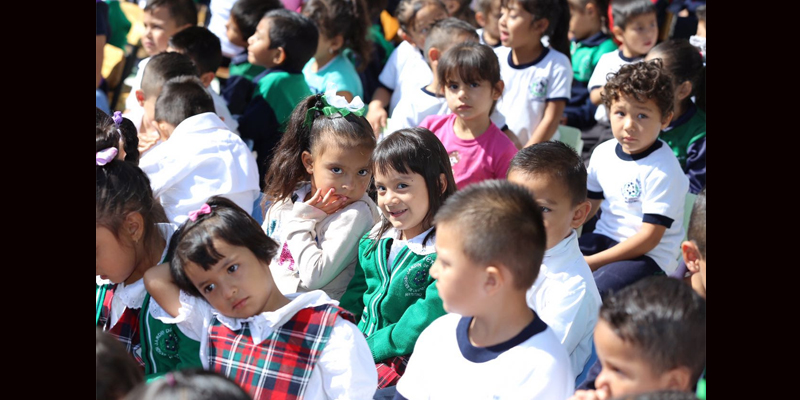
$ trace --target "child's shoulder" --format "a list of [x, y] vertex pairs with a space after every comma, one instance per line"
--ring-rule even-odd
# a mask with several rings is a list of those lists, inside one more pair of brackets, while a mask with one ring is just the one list
[[449, 113], [451, 114], [439, 115], [429, 115], [423, 119], [419, 126], [426, 128], [431, 131], [438, 136], [441, 136], [438, 132], [443, 128], [447, 126], [447, 122], [454, 118], [455, 118], [455, 114]]

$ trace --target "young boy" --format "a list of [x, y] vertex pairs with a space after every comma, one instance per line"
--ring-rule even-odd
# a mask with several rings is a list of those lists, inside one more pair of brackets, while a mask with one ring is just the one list
[[659, 134], [670, 122], [674, 105], [671, 78], [662, 70], [660, 59], [624, 65], [617, 74], [613, 74], [604, 88], [603, 100], [610, 113], [610, 121], [614, 138], [597, 146], [590, 159], [587, 185], [592, 206], [589, 218], [601, 209], [602, 213], [593, 232], [582, 235], [579, 241], [581, 250], [594, 274], [598, 289], [603, 297], [611, 290], [618, 290], [644, 277], [665, 272], [669, 274], [676, 269], [681, 241], [684, 235], [683, 219], [685, 196], [689, 188], [689, 182], [678, 161], [667, 144], [658, 138]]
[[255, 201], [259, 193], [257, 170], [253, 156], [243, 141], [229, 130], [214, 112], [213, 100], [196, 76], [180, 76], [165, 83], [155, 105], [155, 118], [163, 143], [151, 151], [151, 163], [140, 166], [150, 179], [153, 190], [159, 197], [169, 220], [178, 225], [187, 220], [189, 212], [199, 209], [211, 195], [222, 195], [246, 210], [253, 210]]
[[[387, 127], [386, 134], [405, 128], [417, 127], [426, 116], [433, 115], [443, 115], [451, 113], [439, 88], [439, 78], [434, 72], [432, 83], [415, 91], [411, 91], [401, 98], [394, 111]], [[442, 54], [455, 45], [467, 41], [478, 42], [479, 38], [474, 28], [466, 22], [455, 18], [449, 17], [434, 24], [426, 40], [425, 50], [426, 60], [431, 69], [435, 72]]]
[[597, 320], [597, 314], [602, 301], [590, 269], [580, 251], [576, 229], [582, 225], [591, 207], [587, 197], [587, 172], [579, 155], [569, 146], [561, 142], [547, 141], [520, 150], [511, 162], [508, 174], [508, 180], [531, 190], [534, 198], [541, 208], [547, 237], [546, 250], [538, 278], [527, 294], [528, 304], [554, 331], [569, 355], [573, 374], [579, 376], [592, 352], [592, 336]]
[[706, 301], [681, 281], [665, 277], [650, 277], [609, 296], [601, 307], [594, 337], [597, 355], [602, 368], [595, 382], [596, 390], [578, 390], [570, 400], [598, 400], [659, 390], [691, 391], [704, 369], [706, 362]]
[[683, 259], [686, 264], [688, 270], [692, 272], [691, 279], [691, 284], [694, 290], [704, 298], [706, 298], [706, 188], [703, 188], [698, 194], [693, 206], [687, 231], [687, 240], [681, 244], [681, 248]]
[[480, 39], [480, 43], [485, 44], [493, 48], [501, 46], [500, 38], [499, 23], [501, 2], [498, 0], [476, 0], [476, 7], [475, 18], [478, 25], [482, 27], [477, 30]]
[[605, 9], [598, 4], [598, 0], [568, 0], [570, 15], [570, 21], [569, 34], [571, 42], [571, 60], [573, 72], [573, 82], [571, 92], [571, 97], [565, 108], [565, 124], [581, 129], [589, 129], [596, 123], [594, 115], [598, 106], [592, 103], [589, 94], [588, 83], [602, 55], [616, 50], [617, 46], [611, 37], [603, 32]]
[[238, 123], [231, 115], [223, 98], [209, 87], [215, 76], [222, 59], [222, 53], [219, 38], [206, 28], [193, 26], [178, 32], [169, 39], [168, 51], [175, 51], [189, 56], [197, 67], [200, 79], [214, 101], [215, 111], [232, 132], [238, 134]]
[[656, 44], [658, 37], [658, 29], [655, 6], [651, 0], [614, 0], [611, 4], [614, 25], [612, 32], [617, 41], [621, 43], [619, 51], [607, 53], [601, 56], [588, 82], [591, 102], [598, 106], [593, 118], [598, 122], [594, 127], [584, 131], [582, 135], [585, 145], [584, 159], [588, 159], [594, 147], [612, 137], [609, 122], [609, 114], [602, 104], [601, 94], [609, 73], [617, 72], [621, 66], [641, 60]]
[[239, 131], [243, 139], [248, 139], [254, 142], [253, 148], [257, 153], [257, 162], [259, 174], [259, 182], [263, 190], [264, 177], [272, 157], [273, 150], [277, 145], [285, 128], [285, 123], [296, 105], [303, 99], [312, 94], [305, 80], [302, 69], [305, 64], [315, 53], [319, 37], [317, 28], [311, 20], [296, 12], [283, 9], [275, 9], [265, 14], [258, 24], [256, 31], [248, 40], [248, 60], [253, 64], [262, 66], [267, 69], [253, 79], [255, 92], [239, 121]]
[[537, 277], [546, 246], [545, 230], [540, 209], [527, 189], [503, 180], [490, 180], [471, 185], [451, 196], [435, 216], [437, 259], [430, 271], [448, 314], [437, 319], [423, 331], [416, 344], [405, 373], [398, 383], [396, 399], [465, 399], [518, 398], [550, 400], [566, 399], [573, 392], [574, 380], [567, 353], [553, 332], [527, 304], [526, 293]]
[[[144, 8], [143, 19], [145, 30], [142, 40], [142, 45], [149, 57], [140, 61], [135, 79], [132, 85], [130, 94], [126, 100], [126, 113], [137, 110], [141, 112], [138, 99], [134, 94], [141, 86], [144, 70], [151, 57], [167, 50], [169, 37], [186, 28], [197, 24], [197, 12], [193, 0], [149, 0]], [[149, 128], [149, 122], [143, 125]]]

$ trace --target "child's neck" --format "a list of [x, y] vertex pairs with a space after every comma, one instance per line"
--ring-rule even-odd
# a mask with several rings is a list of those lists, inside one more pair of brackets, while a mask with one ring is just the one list
[[638, 58], [643, 57], [647, 54], [640, 54], [636, 53], [631, 50], [624, 43], [620, 46], [620, 50], [621, 50], [624, 57], [629, 58]]
[[489, 115], [486, 115], [467, 120], [460, 117], [456, 116], [453, 127], [453, 131], [458, 138], [465, 140], [472, 140], [476, 139], [485, 133], [491, 124], [491, 120]]
[[324, 53], [314, 57], [312, 62], [311, 67], [312, 72], [317, 72], [325, 66], [332, 60], [337, 56], [337, 54], [333, 54], [326, 51]]
[[[148, 252], [144, 248], [148, 243], [144, 243], [136, 250], [141, 252], [144, 256], [138, 262], [133, 272], [124, 282], [127, 286], [136, 282], [143, 277], [145, 272], [154, 266], [158, 265], [161, 260], [161, 256], [166, 246], [166, 242], [159, 234], [156, 239], [152, 241], [151, 248]], [[136, 246], [140, 246], [137, 243]]]
[[512, 60], [516, 66], [530, 63], [539, 58], [544, 50], [541, 42], [541, 38], [535, 38], [530, 44], [512, 49], [511, 53], [512, 55]]
[[497, 46], [500, 41], [499, 37], [495, 37], [488, 34], [488, 33], [485, 29], [482, 33], [482, 37], [485, 43], [491, 47], [493, 47]]
[[506, 296], [506, 300], [496, 302], [496, 307], [487, 307], [488, 312], [484, 315], [475, 315], [469, 328], [469, 338], [472, 345], [478, 347], [487, 347], [506, 342], [517, 335], [534, 320], [535, 314], [528, 306], [524, 291], [516, 291]]

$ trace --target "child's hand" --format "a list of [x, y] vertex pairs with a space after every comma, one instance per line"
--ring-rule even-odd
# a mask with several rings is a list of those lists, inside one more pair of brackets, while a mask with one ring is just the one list
[[597, 390], [580, 390], [576, 391], [574, 395], [567, 400], [606, 400], [610, 398], [610, 394], [606, 388], [602, 388]]
[[348, 198], [344, 196], [334, 194], [335, 190], [336, 189], [332, 188], [327, 191], [323, 198], [321, 189], [317, 189], [315, 193], [305, 204], [315, 207], [329, 215], [334, 213], [343, 208]]
[[158, 140], [160, 136], [156, 130], [152, 132], [140, 132], [137, 134], [138, 138], [138, 145], [137, 147], [140, 154], [148, 150], [155, 145]]
[[385, 109], [379, 104], [375, 102], [371, 102], [369, 106], [366, 118], [370, 124], [377, 139], [380, 135], [380, 134], [387, 124], [387, 119], [388, 115]]

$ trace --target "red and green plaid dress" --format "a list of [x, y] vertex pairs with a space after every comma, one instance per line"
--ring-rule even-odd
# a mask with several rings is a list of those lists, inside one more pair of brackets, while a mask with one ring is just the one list
[[355, 321], [352, 314], [343, 309], [331, 304], [327, 304], [314, 307], [304, 308], [260, 343], [254, 343], [247, 323], [243, 323], [241, 329], [234, 331], [222, 324], [215, 316], [212, 320], [209, 329], [208, 347], [209, 369], [217, 372], [233, 380], [248, 392], [254, 400], [265, 399], [302, 399], [314, 367], [329, 339], [332, 328], [337, 317], [342, 317], [351, 322]]
[[101, 287], [97, 289], [102, 297], [97, 303], [102, 304], [96, 319], [96, 327], [101, 327], [104, 331], [112, 335], [125, 345], [126, 349], [134, 358], [143, 370], [144, 368], [144, 361], [141, 354], [141, 347], [139, 331], [139, 319], [140, 309], [126, 308], [115, 325], [111, 328], [111, 305], [117, 285], [106, 285], [105, 289]]

